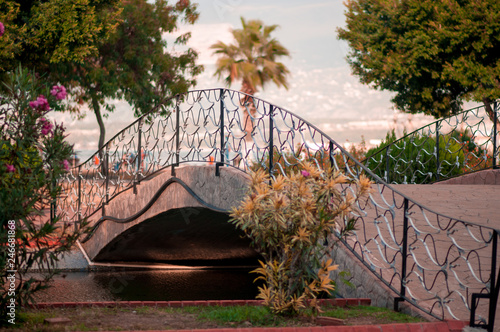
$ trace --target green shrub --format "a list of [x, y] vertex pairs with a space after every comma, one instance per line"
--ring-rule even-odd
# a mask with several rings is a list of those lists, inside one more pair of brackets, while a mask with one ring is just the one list
[[[252, 173], [252, 180], [249, 192], [239, 207], [234, 208], [231, 214], [232, 222], [246, 233], [255, 248], [264, 257], [264, 262], [260, 261], [261, 267], [253, 271], [261, 275], [257, 279], [264, 279], [265, 285], [259, 288], [259, 297], [275, 314], [294, 315], [306, 306], [307, 300], [312, 300], [311, 305], [315, 308], [318, 295], [324, 292], [329, 293], [334, 289], [329, 273], [337, 268], [327, 256], [331, 251], [331, 247], [324, 244], [328, 242], [333, 246], [335, 237], [348, 233], [354, 229], [354, 220], [350, 215], [358, 201], [366, 197], [370, 189], [371, 182], [363, 176], [355, 182], [351, 182], [341, 173], [330, 169], [323, 171], [318, 169], [314, 164], [304, 162], [302, 171], [292, 172], [289, 176], [277, 175], [273, 180], [263, 169]], [[349, 185], [352, 190], [342, 191], [340, 187]]]
[[[436, 137], [432, 137], [415, 134], [397, 140], [394, 131], [391, 132], [387, 134], [386, 139], [378, 146], [369, 150], [366, 155], [365, 165], [373, 172], [380, 177], [391, 183], [413, 183], [422, 184], [434, 182], [444, 177], [448, 178], [461, 174], [464, 163], [464, 146], [451, 135], [443, 135], [439, 137], [439, 144], [436, 150]], [[439, 171], [438, 168], [438, 155], [439, 157]]]

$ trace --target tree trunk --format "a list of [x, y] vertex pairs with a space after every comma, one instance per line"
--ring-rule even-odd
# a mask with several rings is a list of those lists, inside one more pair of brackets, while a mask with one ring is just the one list
[[[486, 98], [483, 98], [483, 102], [485, 106], [486, 114], [487, 112], [488, 116], [492, 122], [496, 122], [495, 121], [494, 111], [491, 104], [492, 103], [490, 99]], [[497, 118], [497, 130], [498, 128], [498, 122], [499, 120], [497, 116]]]
[[93, 93], [92, 98], [92, 107], [94, 111], [99, 127], [100, 135], [99, 133], [98, 149], [99, 163], [101, 167], [102, 174], [105, 175], [107, 174], [107, 166], [104, 159], [104, 153], [103, 149], [105, 137], [105, 126], [103, 122], [102, 115], [100, 111], [100, 106], [96, 96]]
[[92, 97], [92, 107], [94, 111], [98, 124], [100, 133], [99, 138], [98, 145], [98, 149], [101, 150], [101, 149], [104, 145], [105, 135], [105, 127], [103, 122], [102, 115], [100, 111], [100, 107], [99, 103], [95, 97]]
[[[483, 102], [485, 106], [485, 110], [488, 116], [492, 122], [493, 124], [492, 130], [496, 130], [497, 134], [497, 140], [499, 136], [500, 123], [500, 119], [497, 113], [496, 120], [495, 122], [495, 109], [493, 109], [491, 104], [492, 102], [491, 100], [487, 98], [483, 98]], [[498, 153], [495, 151], [493, 151], [493, 154]], [[493, 145], [498, 147], [498, 145]], [[494, 167], [497, 165], [493, 165]]]
[[243, 96], [240, 100], [240, 104], [243, 108], [243, 112], [245, 137], [245, 141], [251, 142], [252, 138], [251, 134], [253, 130], [254, 124], [253, 117], [255, 117], [257, 112], [253, 98], [251, 98], [256, 92], [254, 88], [246, 81], [244, 80], [241, 87], [240, 91], [250, 96]]

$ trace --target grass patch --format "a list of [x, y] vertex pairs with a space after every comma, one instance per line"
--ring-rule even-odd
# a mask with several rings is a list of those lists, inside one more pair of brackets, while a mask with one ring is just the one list
[[222, 324], [236, 324], [246, 322], [254, 326], [260, 327], [285, 326], [292, 320], [298, 322], [298, 319], [294, 318], [277, 316], [273, 315], [267, 307], [259, 306], [243, 306], [223, 306], [191, 307], [183, 308], [183, 310], [196, 315], [198, 320], [211, 321]]
[[[121, 307], [103, 308], [75, 308], [31, 309], [18, 313], [16, 325], [5, 328], [0, 328], [3, 331], [38, 331], [42, 332], [110, 330], [114, 331], [127, 330], [154, 330], [222, 328], [265, 327], [286, 327], [316, 326], [314, 320], [306, 315], [301, 317], [285, 317], [273, 315], [267, 307], [259, 306], [210, 306], [206, 307], [160, 308], [146, 306], [134, 308]], [[420, 322], [424, 320], [393, 311], [389, 309], [366, 306], [338, 307], [324, 306], [320, 315], [342, 319], [349, 325], [360, 325]], [[62, 326], [56, 326], [44, 324], [44, 318], [63, 317], [71, 320], [70, 324]]]
[[382, 308], [370, 306], [364, 306], [360, 305], [358, 306], [336, 307], [325, 307], [323, 310], [325, 311], [320, 315], [323, 316], [332, 317], [342, 319], [349, 319], [361, 317], [372, 317], [397, 323], [413, 323], [425, 321], [421, 318], [411, 316], [400, 312], [396, 312], [387, 308]]

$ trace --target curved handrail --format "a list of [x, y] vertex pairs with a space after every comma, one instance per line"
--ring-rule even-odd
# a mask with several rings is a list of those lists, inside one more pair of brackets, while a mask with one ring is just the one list
[[[499, 121], [490, 118], [485, 105], [481, 105], [435, 121], [413, 131], [389, 143], [374, 151], [361, 162], [389, 183], [409, 183], [418, 184], [435, 182], [489, 168], [496, 167], [499, 153], [499, 148], [497, 142], [497, 127], [494, 123]], [[496, 116], [499, 111], [498, 102], [491, 102]]]
[[[309, 122], [285, 109], [253, 96], [229, 89], [194, 90], [168, 99], [154, 111], [144, 115], [112, 138], [94, 157], [103, 157], [96, 164], [90, 159], [75, 168], [60, 182], [65, 193], [58, 203], [59, 213], [65, 213], [64, 219], [78, 221], [100, 210], [104, 216], [106, 204], [123, 192], [169, 167], [173, 169], [182, 163], [190, 162], [199, 163], [213, 162], [215, 166], [230, 165], [246, 172], [256, 167], [264, 168], [274, 176], [298, 168], [301, 161], [310, 160], [320, 167], [331, 165], [353, 180], [363, 174], [375, 181], [374, 191], [366, 202], [358, 206], [359, 213], [355, 216], [359, 228], [353, 236], [343, 242], [381, 280], [398, 295], [410, 303], [439, 319], [450, 318], [466, 319], [476, 303], [473, 294], [483, 293], [491, 297], [490, 304], [496, 306], [495, 278], [497, 271], [493, 257], [497, 256], [496, 245], [499, 230], [436, 213], [403, 194], [349, 154], [344, 148]], [[473, 318], [473, 322], [492, 322], [485, 307], [481, 303], [477, 311], [479, 318]], [[161, 117], [160, 106], [167, 115]], [[448, 286], [444, 289], [438, 284], [443, 282]], [[347, 186], [343, 190], [352, 190]]]

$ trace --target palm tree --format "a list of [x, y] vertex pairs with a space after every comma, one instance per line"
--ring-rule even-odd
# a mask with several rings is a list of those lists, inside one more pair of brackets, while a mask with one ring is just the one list
[[279, 56], [289, 56], [289, 51], [279, 42], [270, 36], [272, 32], [278, 28], [278, 25], [265, 26], [261, 20], [251, 20], [247, 22], [242, 16], [241, 19], [243, 29], [233, 29], [232, 32], [236, 43], [228, 45], [219, 41], [210, 47], [215, 50], [214, 53], [220, 55], [216, 63], [217, 69], [214, 75], [220, 79], [224, 74], [226, 83], [229, 87], [234, 81], [241, 81], [242, 85], [240, 91], [248, 95], [244, 97], [240, 100], [241, 105], [247, 110], [245, 113], [245, 125], [246, 139], [251, 141], [251, 132], [253, 128], [253, 119], [256, 115], [256, 111], [252, 96], [257, 92], [259, 88], [263, 89], [266, 84], [270, 82], [274, 83], [279, 87], [284, 86], [287, 90], [287, 76], [290, 72], [283, 63], [275, 61]]

